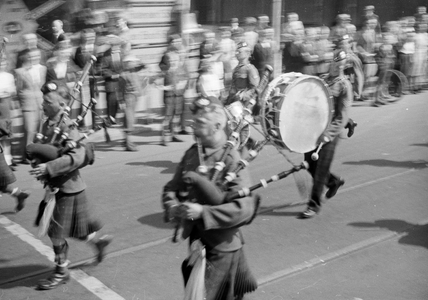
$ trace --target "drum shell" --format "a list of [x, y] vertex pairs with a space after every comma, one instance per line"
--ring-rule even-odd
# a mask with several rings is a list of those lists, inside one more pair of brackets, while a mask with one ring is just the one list
[[[324, 132], [330, 123], [334, 110], [332, 100], [332, 95], [328, 86], [323, 80], [318, 77], [296, 73], [287, 73], [281, 75], [273, 80], [264, 91], [262, 99], [262, 127], [265, 134], [277, 145], [282, 148], [287, 149], [293, 152], [304, 153], [314, 150], [317, 146], [318, 139]], [[275, 131], [277, 136], [273, 135], [271, 131]]]

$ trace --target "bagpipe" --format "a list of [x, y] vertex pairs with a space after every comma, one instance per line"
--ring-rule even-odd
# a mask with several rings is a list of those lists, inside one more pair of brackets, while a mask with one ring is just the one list
[[[271, 183], [285, 178], [292, 174], [296, 175], [298, 171], [308, 169], [309, 163], [304, 161], [296, 165], [283, 154], [281, 150], [288, 150], [292, 152], [303, 153], [313, 152], [310, 158], [315, 161], [319, 159], [319, 153], [323, 146], [329, 140], [320, 141], [332, 119], [334, 112], [333, 97], [328, 84], [320, 78], [299, 73], [289, 73], [283, 74], [269, 82], [271, 69], [267, 68], [264, 73], [254, 97], [243, 106], [242, 113], [239, 119], [231, 113], [230, 107], [224, 108], [229, 112], [228, 117], [233, 116], [232, 121], [236, 122], [224, 147], [224, 151], [220, 159], [213, 167], [212, 176], [208, 177], [208, 167], [202, 164], [203, 160], [200, 159], [201, 164], [196, 171], [188, 172], [183, 175], [184, 188], [176, 194], [180, 202], [188, 201], [189, 190], [193, 189], [194, 193], [203, 199], [206, 205], [216, 205], [249, 196], [256, 190], [263, 187], [265, 188]], [[261, 179], [259, 183], [249, 187], [245, 187], [237, 191], [228, 191], [227, 186], [237, 177], [239, 172], [248, 166], [258, 155], [263, 148], [268, 143], [274, 146], [288, 161], [292, 165], [291, 169], [284, 171], [273, 176], [269, 179]], [[256, 103], [261, 103], [261, 126], [265, 139], [256, 143], [248, 152], [248, 157], [240, 160], [234, 169], [227, 173], [220, 184], [216, 183], [217, 178], [226, 165], [225, 161], [232, 149], [236, 147], [242, 139], [241, 133], [248, 125], [252, 125], [252, 109]], [[301, 184], [295, 180], [301, 194], [307, 194], [306, 184]], [[176, 242], [180, 223], [177, 224], [172, 241]], [[256, 209], [258, 209], [260, 199], [256, 195]]]
[[[93, 143], [88, 143], [84, 142], [90, 135], [103, 128], [111, 127], [111, 121], [100, 116], [93, 110], [93, 106], [98, 102], [92, 97], [88, 105], [81, 102], [83, 109], [74, 121], [70, 119], [70, 114], [74, 101], [79, 101], [77, 98], [86, 79], [91, 69], [93, 64], [96, 60], [95, 56], [91, 56], [91, 59], [84, 65], [80, 78], [76, 81], [71, 94], [66, 86], [61, 92], [61, 87], [53, 82], [47, 83], [42, 89], [43, 93], [54, 92], [63, 93], [62, 96], [65, 97], [69, 96], [70, 100], [64, 108], [58, 121], [54, 126], [53, 131], [43, 136], [42, 131], [45, 122], [41, 122], [39, 131], [36, 135], [36, 141], [28, 145], [26, 149], [28, 159], [37, 161], [35, 164], [44, 163], [54, 160], [68, 153], [74, 149], [80, 147], [84, 147], [85, 151], [85, 157], [84, 161], [79, 168], [83, 168], [84, 166], [93, 164], [95, 159], [94, 148]], [[88, 111], [92, 111], [100, 120], [101, 124], [96, 126], [92, 129], [85, 133], [75, 140], [71, 140], [70, 133], [78, 127], [80, 122], [83, 120]]]

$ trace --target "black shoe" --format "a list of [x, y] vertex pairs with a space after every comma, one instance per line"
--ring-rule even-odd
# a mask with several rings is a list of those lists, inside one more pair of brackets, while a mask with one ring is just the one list
[[172, 138], [173, 143], [174, 142], [182, 142], [184, 141], [174, 136]]
[[300, 214], [300, 218], [305, 219], [311, 218], [315, 216], [318, 213], [316, 209], [312, 207], [309, 207], [308, 205], [307, 209]]
[[350, 118], [346, 126], [344, 127], [349, 130], [348, 131], [348, 132], [347, 136], [350, 137], [354, 134], [354, 130], [355, 128], [358, 124], [351, 119]]
[[17, 205], [15, 209], [15, 211], [16, 213], [22, 210], [25, 206], [25, 200], [29, 197], [29, 193], [22, 191], [16, 196], [15, 196], [17, 200]]
[[66, 284], [69, 280], [70, 279], [70, 275], [68, 271], [64, 272], [66, 273], [59, 273], [55, 272], [50, 276], [46, 279], [43, 279], [38, 282], [37, 289], [40, 290], [50, 290], [55, 288], [62, 284]]
[[125, 150], [127, 151], [134, 152], [138, 151], [138, 148], [132, 143], [127, 143], [125, 146]]
[[326, 193], [326, 198], [330, 199], [331, 198], [335, 196], [339, 188], [343, 185], [344, 185], [345, 182], [346, 181], [340, 178], [338, 181], [336, 181], [334, 185], [330, 187]]
[[97, 250], [97, 261], [98, 263], [102, 262], [105, 257], [106, 253], [105, 252], [106, 247], [111, 243], [112, 239], [112, 237], [107, 235], [105, 235], [99, 239], [95, 244], [95, 246]]
[[14, 172], [16, 171], [16, 167], [12, 165], [9, 165], [10, 170]]
[[190, 132], [189, 132], [185, 130], [182, 130], [178, 133], [181, 135], [190, 135]]

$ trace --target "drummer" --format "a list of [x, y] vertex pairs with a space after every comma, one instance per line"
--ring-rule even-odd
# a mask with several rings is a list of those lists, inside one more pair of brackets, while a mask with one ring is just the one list
[[345, 183], [344, 179], [335, 175], [330, 172], [330, 168], [333, 159], [336, 146], [338, 142], [340, 133], [348, 122], [348, 111], [352, 103], [353, 97], [353, 92], [351, 84], [344, 74], [344, 70], [347, 56], [344, 50], [335, 50], [333, 61], [331, 64], [328, 77], [324, 80], [329, 84], [333, 97], [334, 113], [331, 121], [326, 130], [319, 139], [317, 143], [323, 143], [321, 150], [319, 152], [319, 159], [315, 161], [310, 158], [316, 150], [304, 154], [305, 159], [309, 164], [308, 170], [313, 178], [313, 186], [307, 208], [300, 216], [302, 218], [311, 218], [320, 212], [322, 200], [322, 194], [326, 185], [328, 189], [325, 195], [326, 198], [332, 198], [337, 192], [340, 187]]

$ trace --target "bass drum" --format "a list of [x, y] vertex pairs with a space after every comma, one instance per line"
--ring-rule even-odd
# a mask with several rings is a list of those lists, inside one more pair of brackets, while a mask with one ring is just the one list
[[289, 73], [283, 74], [271, 81], [265, 90], [262, 95], [262, 127], [265, 135], [271, 139], [275, 144], [282, 148], [299, 153], [305, 153], [316, 149], [318, 140], [327, 128], [331, 120], [334, 111], [331, 92], [327, 84], [318, 77], [294, 73]]

